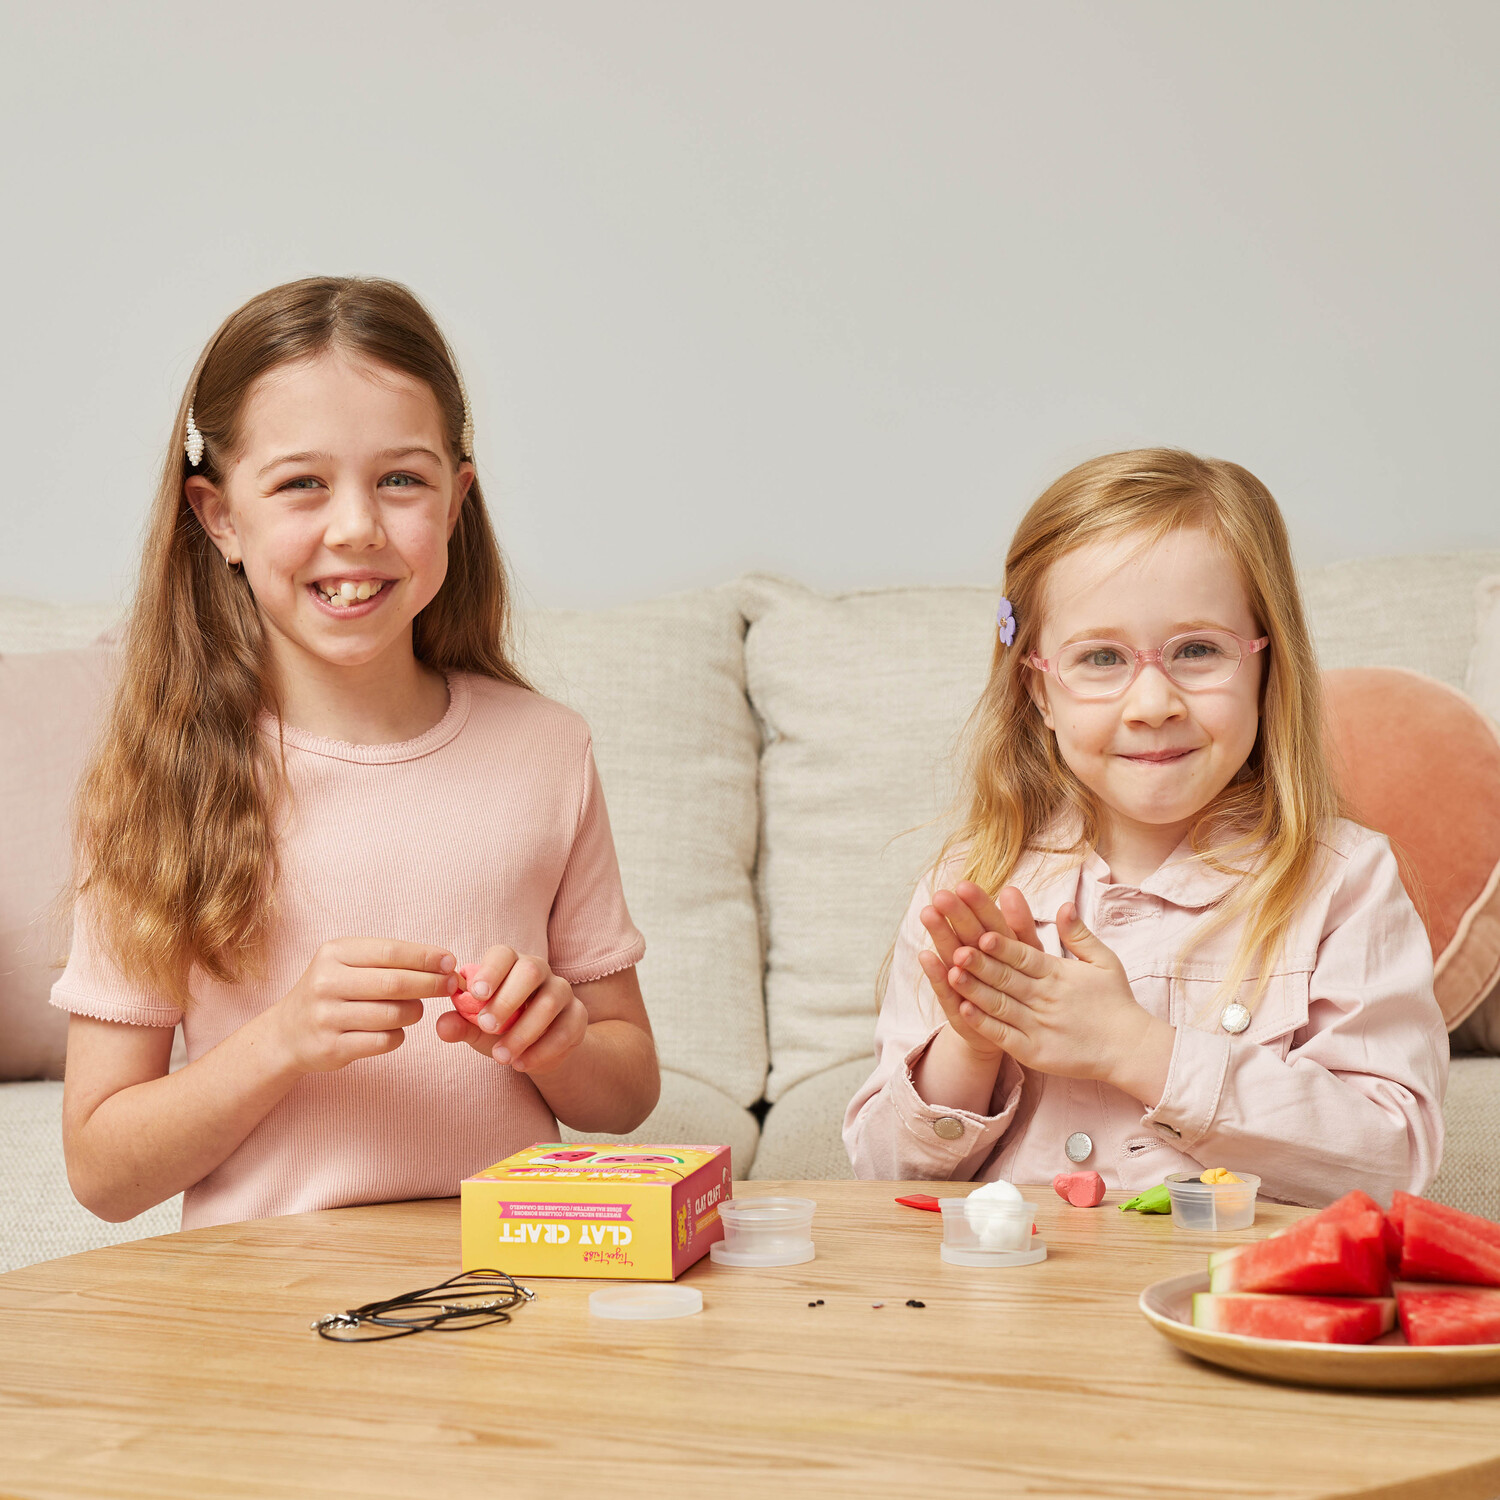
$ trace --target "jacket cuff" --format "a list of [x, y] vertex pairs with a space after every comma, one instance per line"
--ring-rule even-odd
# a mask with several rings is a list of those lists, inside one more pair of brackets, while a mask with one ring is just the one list
[[942, 1027], [938, 1025], [908, 1053], [890, 1081], [890, 1093], [898, 1119], [926, 1158], [958, 1163], [977, 1156], [981, 1160], [989, 1154], [1014, 1117], [1020, 1099], [1023, 1077], [1020, 1067], [1008, 1054], [1004, 1055], [991, 1101], [992, 1108], [998, 1103], [998, 1113], [983, 1116], [967, 1110], [929, 1104], [916, 1092], [912, 1071]]
[[1165, 1087], [1158, 1105], [1145, 1113], [1141, 1120], [1170, 1144], [1191, 1153], [1191, 1148], [1210, 1131], [1218, 1113], [1230, 1061], [1231, 1043], [1230, 1037], [1178, 1024]]

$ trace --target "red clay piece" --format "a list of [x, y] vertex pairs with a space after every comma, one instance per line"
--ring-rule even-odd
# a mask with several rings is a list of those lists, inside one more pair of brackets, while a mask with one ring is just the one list
[[1100, 1174], [1094, 1171], [1059, 1173], [1053, 1178], [1053, 1186], [1058, 1195], [1073, 1206], [1084, 1208], [1092, 1208], [1101, 1205], [1106, 1192], [1105, 1184]]
[[[489, 1002], [475, 997], [466, 987], [472, 978], [477, 965], [466, 965], [459, 968], [458, 973], [461, 983], [465, 986], [451, 997], [454, 1007], [471, 1022], [477, 1022], [477, 1017]], [[513, 1011], [500, 1027], [501, 1034], [514, 1022], [520, 1011]]]

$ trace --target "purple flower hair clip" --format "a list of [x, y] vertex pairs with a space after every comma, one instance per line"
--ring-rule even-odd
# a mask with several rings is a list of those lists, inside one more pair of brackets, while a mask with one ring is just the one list
[[999, 601], [996, 618], [1001, 644], [1008, 647], [1014, 642], [1016, 623], [1010, 600], [1002, 597]]

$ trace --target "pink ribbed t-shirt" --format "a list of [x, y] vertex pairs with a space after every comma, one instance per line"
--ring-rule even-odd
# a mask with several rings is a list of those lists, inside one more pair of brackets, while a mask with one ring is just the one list
[[[181, 1026], [190, 1063], [279, 1000], [299, 979], [323, 941], [344, 936], [391, 937], [446, 947], [464, 964], [499, 942], [547, 959], [554, 973], [572, 983], [590, 982], [639, 962], [645, 943], [629, 918], [587, 726], [573, 711], [532, 692], [480, 676], [454, 674], [445, 716], [421, 737], [401, 743], [359, 746], [284, 729], [289, 797], [279, 844], [280, 869], [263, 977], [231, 986], [193, 972], [187, 1013], [138, 987], [101, 953], [81, 905], [68, 965], [52, 992], [52, 1003], [71, 1012], [136, 1025]], [[185, 1193], [183, 1228], [353, 1204], [455, 1195], [462, 1179], [533, 1141], [556, 1139], [556, 1120], [530, 1078], [436, 1035], [434, 1018], [451, 1004], [435, 999], [395, 1052], [301, 1079], [220, 1166]]]

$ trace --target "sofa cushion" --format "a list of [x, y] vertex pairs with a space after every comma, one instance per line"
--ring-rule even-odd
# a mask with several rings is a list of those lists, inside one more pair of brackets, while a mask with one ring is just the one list
[[808, 1180], [851, 1179], [854, 1174], [841, 1137], [842, 1118], [851, 1098], [869, 1075], [873, 1061], [861, 1057], [795, 1083], [785, 1091], [764, 1120], [752, 1177], [763, 1180]]
[[114, 1224], [97, 1218], [78, 1204], [69, 1189], [63, 1156], [61, 1120], [63, 1085], [59, 1082], [13, 1082], [0, 1085], [0, 1272], [39, 1262], [144, 1237], [178, 1231], [181, 1220], [181, 1199], [174, 1197], [129, 1221]]
[[1495, 1142], [1500, 1139], [1500, 1057], [1459, 1057], [1452, 1058], [1444, 1108], [1446, 1143], [1440, 1171], [1428, 1194], [1435, 1200], [1500, 1222], [1500, 1172], [1497, 1168]]
[[1475, 640], [1469, 659], [1465, 685], [1466, 692], [1491, 719], [1500, 722], [1500, 573], [1482, 578], [1475, 587]]
[[[1491, 719], [1500, 725], [1500, 573], [1482, 578], [1476, 586], [1476, 639], [1470, 656], [1466, 685], [1467, 693]], [[1500, 982], [1451, 1036], [1455, 1050], [1500, 1054]]]
[[993, 637], [994, 592], [977, 588], [910, 588], [827, 596], [787, 581], [755, 575], [744, 580], [746, 681], [765, 736], [761, 759], [762, 843], [758, 875], [767, 933], [766, 1010], [772, 1056], [766, 1098], [777, 1101], [795, 1084], [871, 1051], [876, 1006], [875, 980], [921, 868], [935, 855], [941, 834], [934, 822], [948, 809], [956, 782], [949, 752], [985, 678]]
[[1423, 917], [1433, 949], [1437, 998], [1450, 1030], [1464, 1020], [1500, 980], [1500, 729], [1457, 690], [1417, 673], [1396, 668], [1366, 667], [1326, 672], [1331, 746], [1352, 817], [1389, 836]]
[[1309, 620], [1322, 669], [1379, 666], [1406, 667], [1463, 690], [1475, 629], [1474, 592], [1479, 579], [1500, 570], [1500, 551], [1473, 551], [1462, 553], [1359, 559], [1337, 563], [1305, 573], [1301, 580]]
[[639, 974], [663, 1065], [716, 1088], [741, 1107], [760, 1099], [767, 1069], [759, 922], [753, 883], [757, 835], [758, 730], [744, 691], [743, 617], [732, 586], [597, 612], [536, 611], [521, 622], [521, 657], [539, 689], [579, 710], [590, 725], [632, 917], [648, 942]]
[[0, 1080], [61, 1077], [69, 1017], [46, 1001], [68, 951], [71, 912], [59, 898], [69, 874], [69, 819], [73, 793], [102, 710], [115, 656], [109, 648], [96, 646], [67, 650], [0, 654], [0, 892]]

